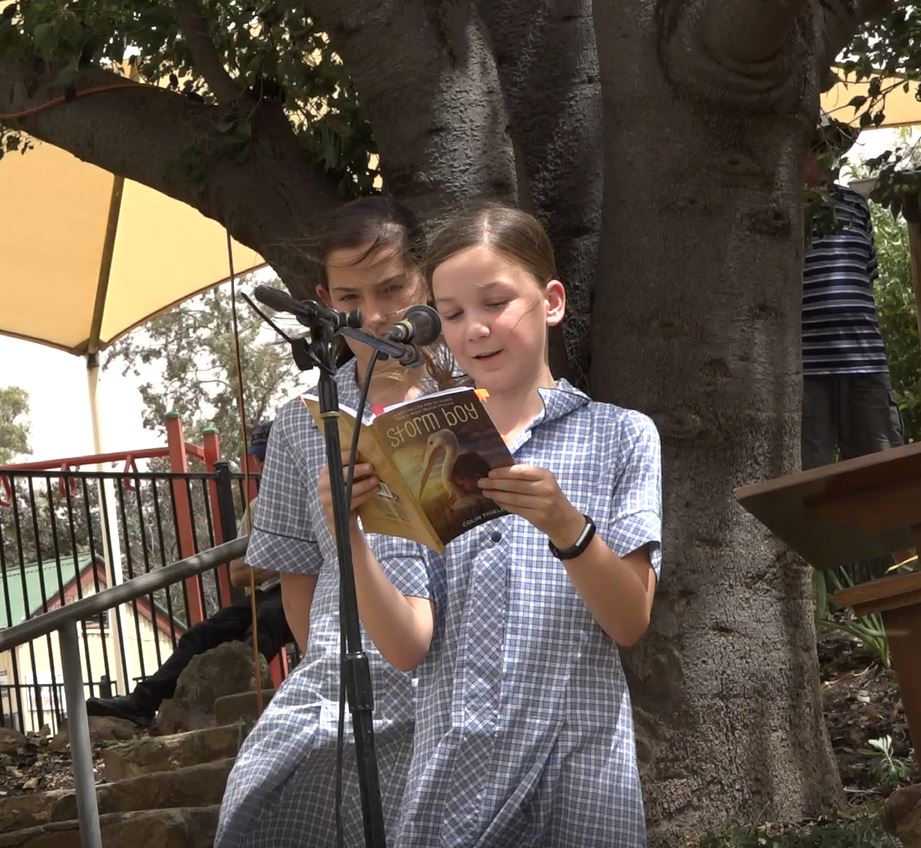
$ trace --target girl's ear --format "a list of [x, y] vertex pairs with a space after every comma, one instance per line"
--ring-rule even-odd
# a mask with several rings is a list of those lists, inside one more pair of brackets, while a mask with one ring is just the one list
[[544, 296], [546, 311], [546, 321], [548, 326], [557, 326], [563, 319], [565, 311], [566, 299], [566, 294], [564, 285], [558, 280], [552, 280], [545, 285]]
[[315, 288], [316, 295], [323, 304], [328, 307], [332, 307], [330, 295], [327, 287], [322, 284], [318, 283]]

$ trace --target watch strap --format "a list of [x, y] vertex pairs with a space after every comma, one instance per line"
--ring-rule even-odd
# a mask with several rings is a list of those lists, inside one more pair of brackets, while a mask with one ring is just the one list
[[585, 519], [586, 523], [583, 529], [573, 545], [564, 549], [558, 549], [548, 538], [548, 545], [551, 552], [555, 557], [561, 560], [566, 560], [573, 559], [581, 555], [586, 549], [594, 536], [596, 532], [596, 526], [591, 518], [587, 515], [582, 515]]

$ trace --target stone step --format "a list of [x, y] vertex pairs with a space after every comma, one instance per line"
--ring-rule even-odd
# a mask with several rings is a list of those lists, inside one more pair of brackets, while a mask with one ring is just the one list
[[224, 759], [235, 756], [245, 734], [240, 724], [228, 724], [221, 726], [166, 736], [149, 736], [109, 747], [103, 754], [105, 779], [112, 782], [158, 771], [171, 771], [193, 765]]
[[[220, 805], [205, 807], [177, 808], [130, 812], [111, 813], [100, 816], [103, 848], [140, 848], [145, 845], [160, 848], [212, 848]], [[0, 848], [81, 848], [78, 821], [71, 820], [64, 822], [53, 822], [11, 832], [0, 832]]]
[[[99, 814], [108, 814], [174, 808], [206, 807], [220, 804], [227, 778], [234, 761], [232, 757], [223, 760], [195, 765], [168, 772], [155, 772], [96, 786]], [[57, 790], [53, 792], [10, 797], [0, 800], [0, 833], [35, 827], [47, 822], [65, 822], [77, 818], [76, 796], [73, 790]]]
[[[256, 692], [254, 690], [220, 697], [214, 701], [214, 716], [218, 725], [225, 725], [242, 721], [252, 723], [258, 719]], [[269, 688], [262, 690], [263, 706], [267, 705], [276, 690]]]

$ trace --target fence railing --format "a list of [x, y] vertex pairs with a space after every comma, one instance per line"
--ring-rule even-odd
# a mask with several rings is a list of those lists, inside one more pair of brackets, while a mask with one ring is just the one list
[[118, 585], [33, 617], [0, 632], [0, 654], [56, 634], [60, 644], [68, 732], [73, 766], [81, 845], [85, 848], [101, 848], [101, 837], [82, 670], [79, 653], [77, 623], [96, 618], [103, 613], [185, 580], [197, 577], [210, 570], [244, 556], [249, 536], [243, 536]]
[[[9, 628], [160, 569], [171, 563], [236, 537], [237, 518], [254, 492], [259, 475], [249, 477], [250, 490], [245, 492], [246, 478], [221, 459], [217, 432], [205, 434], [203, 447], [185, 444], [178, 417], [167, 420], [169, 443], [165, 448], [0, 467], [0, 628]], [[163, 586], [79, 622], [79, 654], [88, 696], [99, 694], [93, 681], [110, 681], [112, 694], [128, 694], [137, 682], [155, 672], [170, 654], [186, 629], [236, 598], [227, 565]], [[50, 632], [0, 654], [0, 726], [11, 726], [21, 731], [38, 731], [44, 724], [56, 733], [61, 718], [60, 688], [63, 684], [61, 646]], [[136, 460], [152, 460], [153, 470], [138, 471]], [[116, 462], [119, 470], [98, 470], [87, 467]]]

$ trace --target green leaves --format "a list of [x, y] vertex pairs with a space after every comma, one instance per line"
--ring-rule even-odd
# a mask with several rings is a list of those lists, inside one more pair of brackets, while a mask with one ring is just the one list
[[[277, 103], [285, 110], [295, 136], [301, 141], [305, 158], [329, 173], [345, 198], [372, 191], [379, 175], [372, 129], [355, 90], [327, 35], [318, 29], [301, 5], [233, 0], [200, 0], [199, 5], [208, 23], [207, 34], [216, 58], [244, 92], [258, 101]], [[132, 2], [125, 0], [77, 0], [65, 4], [55, 0], [33, 0], [6, 5], [0, 13], [0, 49], [46, 63], [53, 71], [54, 83], [64, 89], [74, 85], [81, 67], [91, 63], [106, 66], [134, 55], [141, 80], [209, 104], [216, 102], [178, 24], [174, 3], [163, 0]], [[243, 162], [250, 141], [249, 102], [235, 118], [222, 118], [209, 138], [172, 165], [189, 180], [201, 180], [212, 162], [223, 157]]]
[[895, 218], [882, 206], [871, 204], [880, 272], [880, 276], [875, 285], [875, 293], [880, 330], [885, 342], [894, 391], [902, 413], [906, 440], [921, 440], [921, 349], [919, 343], [907, 232], [905, 224], [901, 218]]
[[0, 464], [7, 464], [16, 457], [20, 455], [29, 453], [30, 449], [28, 441], [29, 427], [27, 420], [29, 409], [29, 399], [27, 391], [15, 386], [10, 386], [5, 388], [0, 388]]
[[[189, 300], [153, 319], [111, 347], [103, 367], [120, 366], [124, 374], [130, 372], [143, 377], [139, 390], [145, 406], [143, 420], [145, 427], [164, 433], [164, 416], [171, 411], [180, 413], [188, 436], [196, 442], [205, 426], [216, 426], [220, 432], [225, 456], [238, 457], [242, 449], [237, 398], [238, 392], [232, 322], [230, 286], [226, 284]], [[241, 299], [238, 305], [239, 330], [244, 374], [244, 392], [250, 423], [273, 417], [277, 406], [295, 393], [299, 378], [286, 346], [277, 344], [271, 332], [264, 331], [262, 322]], [[241, 284], [238, 289], [249, 290], [250, 284]]]
[[908, 761], [894, 755], [891, 735], [887, 735], [881, 738], [868, 740], [868, 747], [859, 749], [857, 753], [871, 760], [871, 770], [881, 789], [885, 791], [891, 791], [908, 779], [911, 769]]
[[781, 826], [774, 825], [754, 826], [738, 826], [726, 833], [717, 835], [708, 834], [699, 842], [699, 848], [899, 848], [902, 842], [886, 833], [877, 813], [872, 812], [855, 818], [833, 821], [822, 821], [809, 824]]

